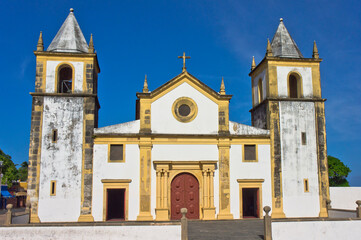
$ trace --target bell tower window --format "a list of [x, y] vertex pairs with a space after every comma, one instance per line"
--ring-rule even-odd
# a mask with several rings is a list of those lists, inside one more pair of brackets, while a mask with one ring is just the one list
[[68, 65], [64, 65], [59, 68], [58, 77], [58, 93], [71, 93], [72, 91], [73, 73], [72, 68]]
[[289, 76], [288, 83], [289, 97], [292, 98], [301, 98], [302, 94], [301, 78], [295, 74], [292, 74]]

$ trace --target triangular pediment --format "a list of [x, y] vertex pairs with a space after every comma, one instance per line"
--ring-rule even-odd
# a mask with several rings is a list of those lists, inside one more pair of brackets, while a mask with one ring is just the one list
[[216, 102], [220, 100], [230, 100], [232, 96], [233, 95], [226, 95], [218, 93], [200, 80], [195, 77], [186, 71], [185, 71], [175, 77], [154, 90], [154, 91], [147, 93], [137, 93], [138, 98], [139, 97], [147, 97], [153, 99], [151, 100], [155, 100], [159, 98], [177, 87], [185, 82], [187, 83], [205, 95], [213, 101]]

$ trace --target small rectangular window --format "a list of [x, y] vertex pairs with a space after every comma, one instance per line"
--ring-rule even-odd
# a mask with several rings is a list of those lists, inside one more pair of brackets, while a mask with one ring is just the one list
[[244, 161], [257, 161], [256, 146], [257, 145], [244, 145]]
[[302, 139], [302, 145], [306, 145], [307, 144], [306, 133], [304, 132], [301, 133]]
[[50, 186], [50, 194], [51, 196], [55, 196], [56, 194], [56, 181], [52, 180], [54, 181], [51, 181]]
[[52, 142], [55, 143], [57, 142], [58, 136], [58, 130], [57, 129], [53, 129], [52, 132]]
[[109, 161], [124, 161], [124, 148], [123, 144], [119, 144], [117, 145], [110, 145], [109, 157]]
[[304, 192], [309, 192], [309, 184], [308, 179], [304, 179]]

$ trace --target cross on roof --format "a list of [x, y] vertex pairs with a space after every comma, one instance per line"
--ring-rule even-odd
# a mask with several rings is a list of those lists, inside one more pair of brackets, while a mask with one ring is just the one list
[[183, 52], [183, 56], [178, 56], [178, 58], [182, 58], [183, 60], [183, 69], [182, 67], [183, 72], [186, 71], [186, 59], [190, 59], [190, 56], [186, 56], [185, 53], [186, 52]]

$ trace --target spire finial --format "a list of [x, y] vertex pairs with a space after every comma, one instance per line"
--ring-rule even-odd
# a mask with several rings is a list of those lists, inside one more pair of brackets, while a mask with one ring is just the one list
[[319, 57], [318, 49], [316, 43], [316, 41], [314, 41], [313, 48], [313, 55], [311, 56], [315, 59], [318, 59]]
[[147, 80], [147, 75], [145, 75], [145, 77], [143, 89], [143, 93], [148, 93], [149, 92]]
[[283, 18], [280, 18], [280, 22], [283, 22]]
[[256, 67], [255, 59], [253, 55], [252, 59], [251, 70], [251, 71], [255, 69]]
[[185, 52], [183, 52], [183, 56], [178, 56], [178, 58], [182, 58], [183, 60], [183, 65], [182, 72], [185, 72], [186, 70], [186, 59], [190, 59], [190, 56], [186, 56]]
[[42, 35], [42, 31], [40, 31], [40, 33], [37, 45], [37, 51], [44, 51], [44, 48]]
[[72, 8], [70, 8], [70, 12], [73, 13], [74, 11], [74, 9]]
[[222, 95], [225, 95], [226, 94], [225, 90], [224, 79], [222, 75], [222, 79], [220, 88], [220, 92], [218, 92]]
[[88, 53], [94, 53], [94, 45], [93, 41], [93, 37], [92, 33], [90, 39], [89, 44]]
[[270, 42], [268, 38], [267, 41], [267, 45], [266, 56], [273, 56], [272, 48]]

